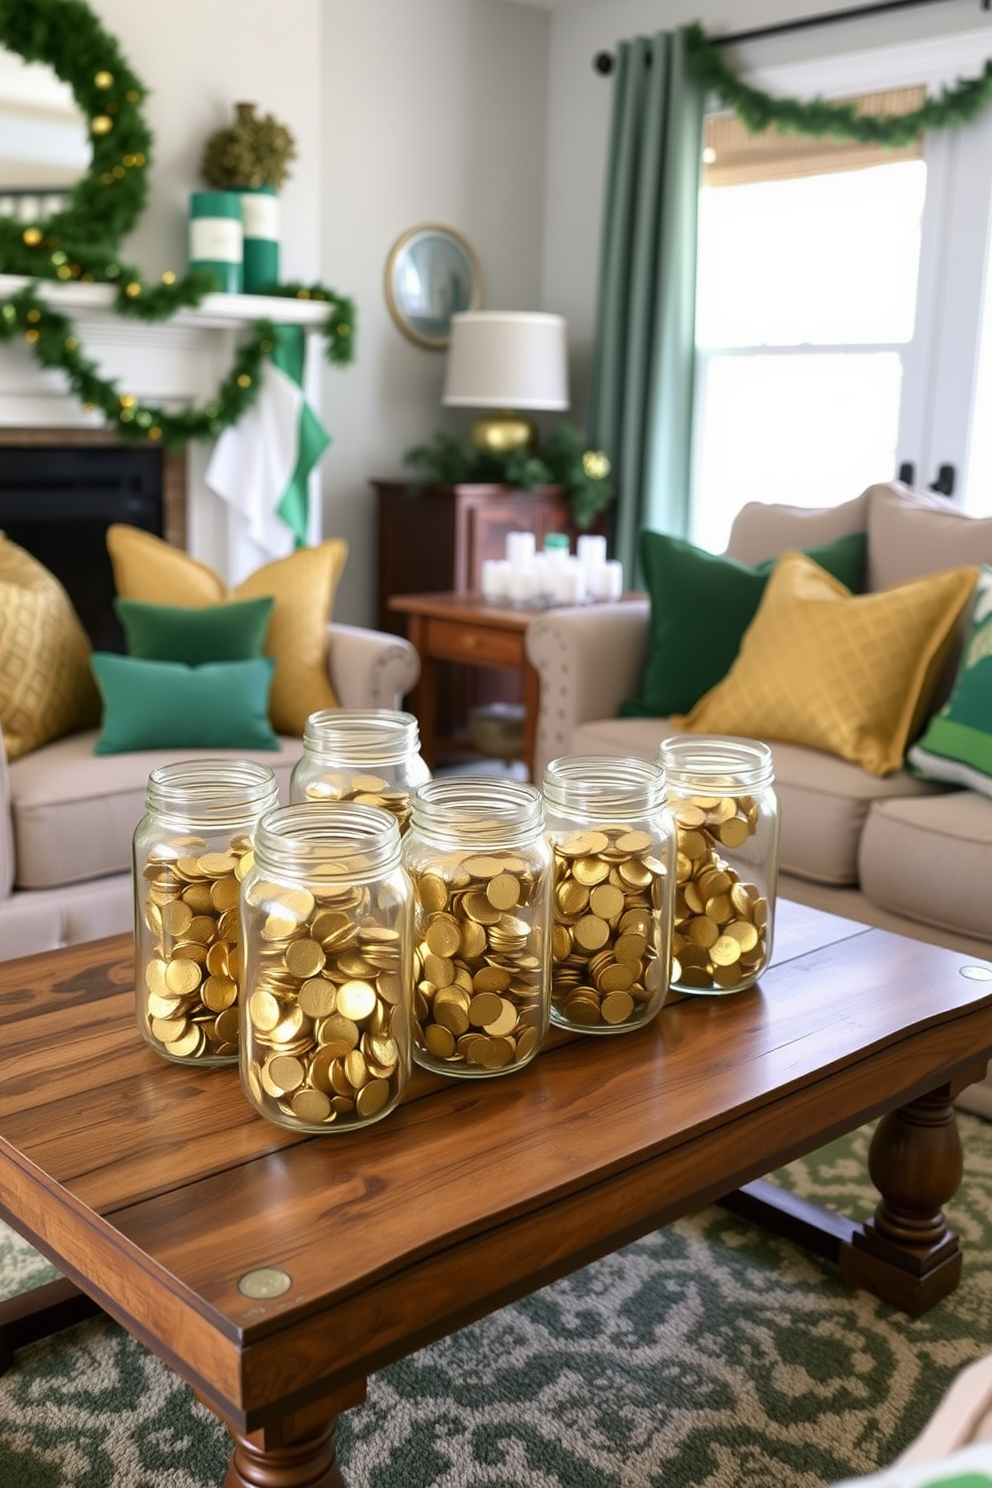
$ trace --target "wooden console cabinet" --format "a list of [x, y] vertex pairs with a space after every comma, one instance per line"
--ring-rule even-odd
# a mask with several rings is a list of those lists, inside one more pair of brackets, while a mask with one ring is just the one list
[[[563, 487], [546, 485], [533, 492], [494, 484], [429, 485], [420, 488], [412, 481], [372, 481], [377, 497], [378, 539], [377, 625], [380, 630], [406, 634], [406, 616], [389, 608], [389, 599], [398, 595], [432, 592], [479, 593], [483, 560], [505, 558], [507, 534], [513, 531], [532, 531], [539, 550], [547, 533], [567, 533], [573, 552], [579, 532], [572, 520], [569, 500]], [[521, 677], [507, 672], [484, 672], [441, 662], [438, 683], [438, 733], [457, 748], [464, 742], [469, 708], [488, 702], [522, 703]], [[589, 530], [603, 532], [598, 524]]]
[[563, 488], [549, 485], [532, 492], [496, 485], [470, 484], [426, 486], [418, 491], [415, 483], [374, 481], [378, 504], [378, 626], [383, 630], [402, 631], [403, 617], [388, 609], [388, 600], [395, 595], [434, 591], [479, 592], [483, 560], [505, 558], [507, 534], [512, 531], [533, 531], [539, 550], [547, 533], [566, 532], [573, 550], [578, 533], [572, 521], [569, 501]]

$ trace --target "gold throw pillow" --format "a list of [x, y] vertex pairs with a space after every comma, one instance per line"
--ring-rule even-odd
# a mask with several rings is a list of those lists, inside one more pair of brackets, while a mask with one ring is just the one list
[[213, 569], [156, 536], [126, 525], [116, 524], [108, 528], [107, 543], [119, 596], [151, 603], [196, 608], [265, 596], [275, 599], [264, 651], [276, 661], [270, 697], [270, 715], [273, 728], [280, 734], [302, 736], [307, 717], [314, 711], [339, 706], [327, 674], [327, 632], [336, 586], [347, 556], [347, 543], [333, 538], [260, 567], [231, 590]]
[[923, 722], [956, 623], [976, 584], [978, 568], [953, 568], [874, 593], [856, 595], [801, 552], [789, 551], [780, 556], [730, 671], [676, 725], [689, 731], [749, 736], [804, 745], [861, 765], [868, 773], [882, 777], [900, 767], [907, 745]]
[[100, 698], [90, 670], [90, 642], [63, 586], [40, 562], [0, 532], [0, 723], [8, 759], [13, 760], [56, 738], [99, 723]]

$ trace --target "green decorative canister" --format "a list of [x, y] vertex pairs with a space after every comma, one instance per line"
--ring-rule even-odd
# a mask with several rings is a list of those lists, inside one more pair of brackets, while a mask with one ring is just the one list
[[189, 242], [189, 268], [207, 270], [214, 273], [219, 291], [239, 294], [243, 289], [243, 226], [241, 193], [232, 191], [201, 191], [190, 195]]
[[241, 193], [243, 232], [243, 288], [246, 293], [265, 293], [279, 283], [280, 206], [279, 198], [273, 187], [263, 186], [256, 188], [244, 188]]

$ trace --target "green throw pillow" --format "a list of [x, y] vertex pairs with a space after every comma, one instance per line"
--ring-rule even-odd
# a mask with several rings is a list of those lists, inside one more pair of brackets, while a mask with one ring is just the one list
[[949, 699], [931, 719], [919, 741], [910, 748], [907, 759], [911, 769], [922, 777], [966, 786], [992, 797], [992, 566], [981, 567], [971, 607], [968, 632], [957, 674]]
[[[726, 675], [737, 656], [743, 635], [754, 618], [776, 559], [772, 557], [755, 569], [726, 556], [712, 554], [680, 539], [645, 530], [640, 533], [640, 556], [651, 604], [648, 651], [641, 682], [640, 697], [621, 703], [620, 716], [666, 717], [690, 711], [697, 701]], [[867, 536], [859, 532], [804, 551], [855, 594], [863, 591]]]
[[94, 753], [105, 754], [169, 748], [278, 750], [281, 745], [269, 722], [268, 703], [274, 660], [266, 657], [196, 666], [96, 652], [91, 655], [91, 666], [104, 702], [102, 729]]
[[274, 599], [270, 595], [240, 602], [196, 608], [162, 605], [119, 597], [114, 600], [114, 609], [123, 627], [128, 654], [133, 657], [162, 661], [181, 662], [192, 666], [204, 663], [248, 660], [262, 656]]

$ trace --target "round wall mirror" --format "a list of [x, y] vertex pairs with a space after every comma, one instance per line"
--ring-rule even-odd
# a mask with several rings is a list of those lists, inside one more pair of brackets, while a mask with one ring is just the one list
[[478, 309], [482, 302], [482, 275], [478, 258], [468, 241], [455, 230], [439, 224], [425, 223], [411, 229], [400, 237], [391, 250], [386, 264], [385, 289], [387, 303], [394, 320], [401, 331], [416, 344], [433, 349], [447, 348], [450, 339], [451, 317], [458, 312]]
[[28, 63], [9, 51], [0, 49], [0, 216], [26, 222], [46, 219], [64, 208], [72, 189], [92, 167], [88, 123], [77, 105], [71, 86], [58, 78], [51, 68], [39, 62]]

